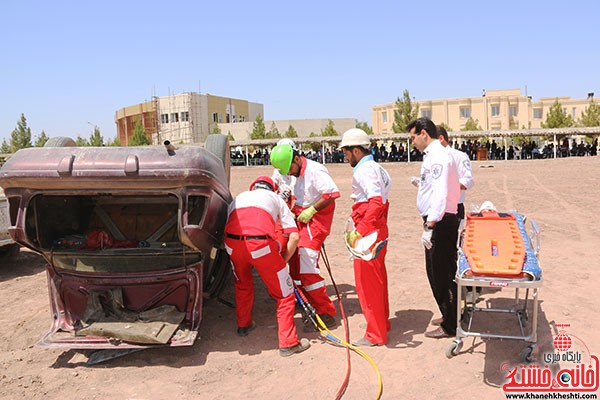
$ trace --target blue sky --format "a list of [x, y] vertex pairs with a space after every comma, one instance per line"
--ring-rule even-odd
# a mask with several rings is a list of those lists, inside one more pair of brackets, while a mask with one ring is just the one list
[[352, 118], [371, 123], [371, 106], [394, 101], [406, 88], [416, 100], [480, 95], [482, 90], [521, 88], [535, 99], [554, 96], [584, 98], [589, 91], [600, 97], [600, 32], [598, 28], [599, 0], [560, 2], [534, 1], [311, 1], [133, 1], [70, 1], [4, 0], [0, 17], [0, 137], [8, 139], [23, 112], [35, 138], [43, 129], [48, 136], [89, 137], [95, 124], [107, 140], [115, 137], [114, 112], [120, 108], [149, 100], [152, 96], [193, 91], [250, 100], [264, 104], [265, 119]]

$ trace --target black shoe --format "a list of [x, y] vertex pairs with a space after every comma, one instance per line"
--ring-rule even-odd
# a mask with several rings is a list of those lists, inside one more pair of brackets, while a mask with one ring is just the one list
[[311, 347], [309, 340], [305, 338], [302, 338], [298, 344], [294, 346], [285, 348], [280, 348], [279, 351], [280, 356], [284, 357], [288, 357], [294, 354], [303, 352], [304, 351]]
[[255, 329], [256, 325], [253, 320], [250, 326], [244, 327], [238, 327], [237, 330], [237, 335], [241, 337], [244, 337], [248, 335], [251, 330]]

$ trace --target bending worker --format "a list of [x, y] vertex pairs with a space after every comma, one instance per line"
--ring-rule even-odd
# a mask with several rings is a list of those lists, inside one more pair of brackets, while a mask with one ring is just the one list
[[423, 153], [423, 161], [421, 167], [421, 178], [417, 198], [417, 207], [423, 219], [423, 231], [421, 239], [425, 250], [426, 271], [434, 297], [442, 315], [442, 320], [439, 327], [425, 333], [425, 337], [436, 338], [445, 338], [455, 335], [457, 324], [456, 308], [457, 287], [454, 281], [456, 269], [458, 229], [457, 206], [460, 188], [456, 166], [452, 157], [439, 141], [436, 126], [429, 118], [422, 117], [410, 123], [407, 128], [414, 146]]
[[274, 147], [271, 153], [271, 163], [283, 175], [290, 175], [297, 178], [294, 186], [295, 204], [291, 210], [297, 218], [300, 239], [297, 252], [289, 261], [291, 275], [297, 285], [302, 287], [310, 302], [325, 324], [329, 327], [335, 326], [336, 309], [326, 292], [326, 284], [320, 273], [318, 262], [321, 248], [331, 229], [335, 208], [335, 199], [340, 196], [339, 190], [327, 170], [323, 165], [302, 156], [288, 144], [281, 144]]
[[[369, 149], [370, 145], [370, 140], [367, 133], [360, 129], [354, 128], [344, 132], [340, 146], [351, 167], [353, 167], [352, 192], [351, 197], [354, 201], [351, 217], [354, 224], [354, 230], [347, 233], [347, 242], [351, 246], [362, 237], [377, 231], [377, 243], [388, 239], [388, 230], [387, 221], [389, 206], [388, 196], [391, 185], [391, 179], [388, 173], [373, 158]], [[358, 346], [377, 346], [387, 344], [387, 335], [390, 328], [389, 311], [388, 281], [385, 260], [387, 247], [383, 247], [375, 258], [368, 261], [358, 258], [354, 258], [354, 271], [356, 288], [362, 310], [367, 322], [365, 336], [352, 344]]]
[[[246, 336], [255, 326], [252, 316], [254, 293], [252, 267], [255, 267], [265, 284], [270, 295], [276, 300], [279, 347], [279, 354], [284, 357], [307, 350], [311, 346], [306, 337], [299, 341], [294, 321], [295, 301], [293, 286], [286, 263], [295, 252], [299, 237], [293, 216], [284, 201], [275, 193], [276, 187], [270, 177], [260, 176], [250, 186], [250, 191], [240, 193], [229, 206], [227, 223], [225, 227], [225, 246], [231, 261], [235, 277], [236, 316], [239, 336]], [[290, 235], [282, 257], [279, 244], [276, 240], [276, 226], [279, 221], [284, 232]]]

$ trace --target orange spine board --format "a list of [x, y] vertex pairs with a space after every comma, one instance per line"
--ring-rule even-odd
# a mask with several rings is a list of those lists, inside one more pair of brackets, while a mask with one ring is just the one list
[[481, 213], [468, 213], [463, 246], [463, 251], [474, 275], [489, 275], [512, 276], [518, 275], [522, 272], [525, 256], [525, 246], [515, 216], [508, 213], [499, 213], [495, 211], [482, 211]]

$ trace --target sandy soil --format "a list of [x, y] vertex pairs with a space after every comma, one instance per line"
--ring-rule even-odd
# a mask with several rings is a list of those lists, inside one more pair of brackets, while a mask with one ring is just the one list
[[[206, 302], [199, 340], [190, 348], [145, 350], [90, 367], [84, 366], [88, 352], [38, 349], [35, 344], [50, 325], [44, 261], [34, 253], [21, 249], [21, 253], [0, 259], [0, 398], [56, 398], [149, 399], [180, 398], [219, 399], [259, 398], [270, 399], [333, 399], [346, 372], [345, 351], [322, 340], [317, 333], [302, 333], [300, 312], [296, 316], [300, 334], [311, 339], [312, 347], [304, 353], [285, 359], [278, 356], [273, 302], [268, 296], [261, 281], [256, 277], [257, 297], [254, 316], [258, 326], [247, 338], [239, 338], [235, 333], [234, 310], [218, 301]], [[473, 162], [476, 185], [468, 194], [466, 205], [491, 200], [502, 210], [516, 209], [538, 221], [543, 236], [541, 257], [545, 281], [542, 289], [538, 330], [541, 351], [551, 351], [555, 323], [570, 323], [569, 332], [584, 341], [592, 353], [600, 354], [600, 321], [597, 303], [593, 296], [597, 289], [600, 254], [597, 202], [600, 198], [599, 157], [551, 160]], [[423, 253], [420, 241], [421, 226], [415, 204], [416, 190], [409, 184], [409, 176], [418, 174], [419, 163], [384, 164], [393, 178], [390, 217], [390, 245], [387, 258], [392, 327], [388, 346], [365, 350], [380, 368], [384, 384], [383, 398], [434, 399], [502, 399], [506, 373], [502, 364], [517, 365], [524, 341], [467, 339], [460, 354], [450, 360], [444, 356], [451, 339], [436, 340], [424, 338], [430, 319], [438, 315], [425, 275]], [[355, 291], [351, 263], [341, 237], [343, 223], [350, 210], [351, 168], [347, 165], [330, 165], [329, 169], [343, 194], [337, 205], [335, 225], [326, 245], [333, 275], [342, 296], [353, 340], [361, 337], [363, 320]], [[370, 364], [353, 354], [351, 380], [344, 399], [370, 399], [377, 394], [377, 380]], [[245, 189], [255, 176], [272, 173], [268, 167], [237, 167], [232, 170], [232, 191], [234, 195]], [[481, 326], [517, 329], [516, 318], [495, 315]], [[513, 291], [489, 290], [483, 293], [484, 302], [501, 302], [514, 296]], [[222, 295], [232, 301], [232, 289]], [[333, 332], [343, 337], [343, 328], [339, 327]]]

